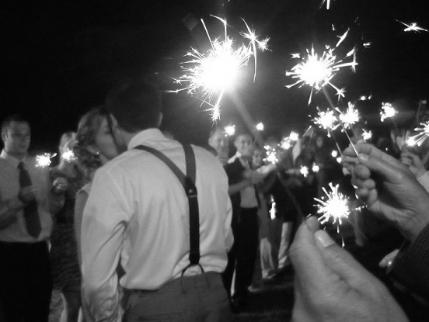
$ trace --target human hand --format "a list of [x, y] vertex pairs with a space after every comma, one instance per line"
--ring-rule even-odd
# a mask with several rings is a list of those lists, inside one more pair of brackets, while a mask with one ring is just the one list
[[28, 186], [20, 189], [18, 196], [19, 199], [22, 203], [27, 204], [35, 200], [36, 198], [35, 196], [37, 192], [37, 189], [32, 186]]
[[429, 222], [429, 195], [417, 181], [415, 177], [406, 166], [399, 161], [387, 154], [368, 144], [361, 144], [355, 146], [359, 154], [358, 159], [353, 149], [350, 147], [345, 150], [343, 161], [345, 166], [352, 171], [352, 183], [355, 187], [357, 196], [366, 203], [368, 210], [386, 219], [396, 225], [406, 238], [412, 241], [417, 237], [420, 232]]
[[290, 251], [291, 258], [295, 273], [295, 302], [292, 315], [293, 322], [310, 322], [314, 321], [321, 322], [341, 322], [346, 321], [373, 322], [377, 321], [394, 322], [407, 321], [407, 317], [383, 284], [367, 271], [348, 253], [334, 242], [325, 231], [319, 229], [318, 219], [310, 218], [299, 227]]
[[68, 188], [69, 184], [67, 179], [62, 177], [58, 177], [53, 181], [52, 188], [55, 193], [60, 194], [65, 192]]
[[422, 161], [419, 156], [413, 153], [408, 151], [405, 151], [401, 153], [401, 162], [409, 168], [409, 169], [417, 178], [423, 175], [426, 171], [426, 170]]

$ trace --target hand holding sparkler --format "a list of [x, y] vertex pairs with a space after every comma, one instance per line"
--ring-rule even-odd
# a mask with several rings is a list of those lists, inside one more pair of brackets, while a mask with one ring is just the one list
[[401, 161], [404, 165], [408, 167], [411, 172], [418, 178], [423, 175], [426, 171], [426, 170], [422, 161], [418, 155], [413, 153], [409, 151], [405, 151], [401, 153]]
[[346, 251], [337, 245], [324, 230], [319, 230], [317, 219], [309, 218], [299, 227], [290, 250], [290, 254], [295, 273], [295, 301], [292, 316], [292, 321], [321, 322], [332, 322], [349, 321], [351, 316], [358, 321], [388, 321], [403, 322], [407, 321], [405, 314], [389, 293], [383, 284], [363, 267]]
[[[410, 240], [414, 240], [420, 232], [429, 222], [429, 215], [427, 209], [429, 209], [429, 195], [417, 181], [414, 175], [400, 161], [368, 144], [360, 144], [355, 147], [359, 153], [359, 158], [351, 147], [347, 148], [344, 152], [343, 164], [352, 170], [352, 183], [356, 188], [356, 193], [358, 197], [366, 203], [368, 210], [383, 217], [397, 226], [404, 236]], [[374, 175], [379, 179], [376, 183]]]

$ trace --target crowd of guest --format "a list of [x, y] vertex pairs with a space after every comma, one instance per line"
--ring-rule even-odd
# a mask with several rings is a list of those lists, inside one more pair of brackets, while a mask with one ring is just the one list
[[[322, 134], [307, 133], [293, 146], [280, 154], [278, 162], [266, 162], [265, 145], [279, 145], [274, 137], [262, 142], [255, 141], [253, 133], [241, 128], [232, 138], [219, 126], [211, 131], [206, 148], [180, 143], [158, 129], [162, 121], [160, 92], [144, 82], [121, 83], [107, 94], [104, 105], [93, 108], [80, 118], [75, 132], [66, 132], [60, 137], [58, 149], [59, 163], [54, 167], [39, 167], [29, 152], [31, 140], [31, 123], [17, 114], [4, 118], [1, 127], [3, 147], [0, 158], [0, 321], [48, 321], [52, 289], [60, 292], [64, 307], [60, 321], [232, 321], [232, 313], [246, 309], [250, 291], [260, 283], [272, 283], [286, 271], [295, 272], [293, 321], [404, 321], [418, 317], [409, 310], [416, 307], [427, 312], [429, 299], [429, 174], [426, 170], [424, 149], [417, 151], [401, 146], [393, 156], [370, 144], [363, 143], [357, 131], [352, 139], [353, 146], [341, 152], [341, 161], [330, 154], [335, 149]], [[353, 213], [349, 221], [357, 247], [352, 250], [354, 257], [335, 242], [328, 226], [322, 229], [315, 217], [314, 198], [322, 196], [322, 189], [330, 182], [340, 182], [353, 203], [366, 206], [359, 214]]]

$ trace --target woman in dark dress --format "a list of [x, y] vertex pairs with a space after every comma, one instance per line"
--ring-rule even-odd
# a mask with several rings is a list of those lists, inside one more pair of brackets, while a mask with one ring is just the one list
[[53, 231], [51, 237], [51, 261], [53, 284], [54, 290], [60, 291], [63, 299], [64, 307], [61, 318], [61, 322], [65, 321], [70, 322], [78, 321], [81, 304], [81, 295], [80, 291], [81, 283], [81, 277], [77, 254], [77, 247], [74, 232], [74, 212], [76, 192], [84, 185], [82, 173], [78, 167], [72, 150], [76, 135], [72, 132], [64, 133], [61, 139], [59, 148], [60, 156], [60, 161], [59, 165], [51, 170], [51, 179], [54, 186], [58, 186], [59, 183], [64, 185], [65, 189], [65, 201], [61, 210], [55, 215]]

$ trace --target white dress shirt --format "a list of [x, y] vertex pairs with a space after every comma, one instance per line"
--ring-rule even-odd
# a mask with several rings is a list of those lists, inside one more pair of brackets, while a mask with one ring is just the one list
[[24, 216], [23, 209], [16, 212], [17, 220], [6, 228], [0, 229], [0, 241], [7, 242], [19, 242], [32, 243], [48, 239], [51, 233], [52, 227], [52, 217], [49, 211], [49, 197], [50, 191], [49, 172], [47, 168], [40, 168], [36, 167], [34, 158], [26, 157], [21, 161], [9, 155], [3, 150], [0, 155], [0, 201], [5, 202], [12, 199], [17, 198], [20, 190], [18, 164], [22, 161], [31, 178], [33, 187], [36, 189], [36, 198], [38, 205], [38, 210], [41, 226], [41, 232], [36, 239], [27, 232]]
[[[93, 181], [88, 201], [84, 210], [82, 226], [82, 268], [84, 300], [93, 318], [97, 321], [118, 321], [118, 284], [116, 270], [119, 260], [126, 273], [120, 280], [121, 286], [127, 289], [157, 290], [167, 282], [180, 277], [182, 271], [189, 263], [189, 220], [188, 201], [182, 185], [170, 169], [154, 155], [133, 148], [141, 144], [156, 148], [167, 156], [185, 173], [185, 160], [182, 145], [176, 141], [167, 138], [157, 129], [148, 129], [137, 134], [130, 142], [127, 151], [98, 170]], [[223, 272], [227, 263], [227, 252], [232, 245], [231, 220], [232, 211], [229, 197], [227, 176], [218, 160], [209, 152], [202, 148], [193, 146], [196, 159], [196, 185], [198, 193], [200, 224], [200, 263], [206, 272]], [[192, 268], [187, 271], [186, 275], [199, 274], [201, 270]]]

